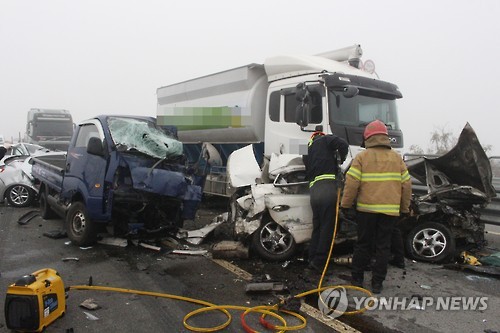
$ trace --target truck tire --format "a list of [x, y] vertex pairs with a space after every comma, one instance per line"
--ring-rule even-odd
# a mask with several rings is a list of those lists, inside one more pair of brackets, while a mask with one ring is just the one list
[[87, 246], [92, 244], [96, 241], [97, 235], [95, 224], [88, 218], [84, 204], [80, 202], [76, 202], [71, 204], [66, 217], [66, 230], [68, 237], [72, 242], [74, 244], [78, 246]]
[[39, 202], [40, 210], [40, 214], [42, 218], [47, 220], [50, 219], [55, 218], [56, 216], [55, 212], [53, 211], [47, 201], [47, 194], [45, 189], [40, 190]]
[[15, 185], [11, 187], [6, 191], [6, 197], [8, 202], [11, 206], [18, 207], [27, 207], [31, 205], [34, 199], [36, 193], [32, 189], [27, 186], [23, 185]]
[[419, 261], [437, 263], [444, 262], [450, 259], [455, 253], [455, 240], [450, 230], [445, 225], [435, 222], [425, 222], [414, 227], [407, 235], [405, 240], [407, 253], [413, 259]]
[[274, 221], [266, 221], [252, 234], [252, 247], [261, 258], [271, 261], [282, 261], [290, 259], [292, 257], [296, 250], [297, 245], [293, 237], [289, 232]]

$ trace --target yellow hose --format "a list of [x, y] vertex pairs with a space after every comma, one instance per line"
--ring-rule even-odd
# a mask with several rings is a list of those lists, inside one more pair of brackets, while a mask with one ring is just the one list
[[[69, 287], [70, 290], [88, 290], [107, 291], [125, 293], [157, 297], [183, 301], [203, 306], [203, 307], [188, 313], [183, 319], [183, 323], [185, 328], [194, 332], [214, 332], [222, 330], [229, 326], [232, 320], [232, 317], [228, 310], [233, 310], [244, 311], [241, 315], [242, 320], [242, 324], [247, 332], [254, 333], [258, 332], [249, 327], [244, 321], [244, 317], [248, 314], [253, 312], [262, 314], [262, 319], [266, 316], [270, 316], [275, 318], [283, 324], [282, 326], [268, 325], [273, 329], [282, 332], [302, 329], [306, 327], [307, 321], [305, 317], [297, 313], [279, 308], [280, 304], [251, 307], [231, 305], [218, 305], [202, 300], [170, 294], [137, 290], [112, 287], [80, 285], [77, 285]], [[339, 212], [340, 188], [337, 193], [337, 198], [335, 224], [332, 242], [330, 248], [329, 254], [320, 279], [317, 288], [292, 296], [295, 298], [302, 298], [306, 296], [317, 292], [320, 300], [326, 306], [325, 302], [321, 298], [321, 292], [328, 289], [336, 289], [341, 288], [357, 290], [367, 294], [372, 297], [371, 292], [363, 288], [350, 285], [322, 286], [325, 275], [327, 271], [330, 259], [333, 251], [338, 222]], [[228, 319], [222, 324], [212, 327], [193, 327], [187, 321], [194, 316], [209, 311], [221, 311]], [[288, 326], [285, 318], [276, 312], [281, 312], [297, 319], [302, 322], [294, 326]], [[343, 315], [351, 315], [364, 312], [372, 304], [368, 304], [367, 307], [353, 311], [344, 312]]]

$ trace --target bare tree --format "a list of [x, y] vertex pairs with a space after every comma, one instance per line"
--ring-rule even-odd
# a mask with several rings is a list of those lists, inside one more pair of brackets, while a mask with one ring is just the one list
[[447, 152], [456, 145], [458, 139], [454, 136], [452, 132], [446, 130], [444, 126], [437, 129], [431, 133], [431, 137], [430, 142], [432, 146], [433, 144], [434, 150], [431, 152], [434, 154], [443, 154]]
[[412, 154], [419, 155], [423, 155], [425, 154], [424, 149], [423, 149], [418, 145], [414, 144], [409, 147], [409, 152]]

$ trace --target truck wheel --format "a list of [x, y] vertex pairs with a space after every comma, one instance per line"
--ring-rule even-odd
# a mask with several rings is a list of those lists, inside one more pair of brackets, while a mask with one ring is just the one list
[[252, 235], [252, 247], [258, 254], [258, 255], [264, 259], [272, 261], [282, 261], [291, 258], [296, 249], [296, 243], [293, 237], [289, 232], [274, 221], [269, 221], [263, 223]]
[[455, 241], [449, 228], [441, 224], [434, 222], [425, 222], [413, 228], [407, 235], [405, 242], [406, 248], [409, 256], [413, 259], [420, 261], [438, 263], [446, 260], [455, 253]]
[[43, 219], [47, 219], [55, 218], [56, 216], [55, 212], [53, 211], [47, 201], [47, 194], [45, 189], [42, 189], [40, 195], [39, 200], [40, 210], [40, 214]]
[[6, 197], [8, 202], [11, 206], [18, 207], [27, 207], [31, 205], [34, 199], [35, 194], [32, 189], [24, 185], [15, 185], [11, 187], [6, 191]]
[[68, 237], [75, 245], [80, 246], [86, 246], [91, 244], [95, 242], [97, 234], [96, 232], [95, 225], [87, 216], [85, 206], [82, 202], [76, 202], [70, 205], [66, 218], [66, 230]]

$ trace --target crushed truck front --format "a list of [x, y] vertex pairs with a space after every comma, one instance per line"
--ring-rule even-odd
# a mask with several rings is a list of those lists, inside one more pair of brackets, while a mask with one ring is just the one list
[[167, 230], [175, 230], [187, 219], [193, 219], [201, 198], [201, 187], [194, 185], [184, 162], [182, 144], [175, 137], [175, 129], [170, 128], [170, 134], [163, 128], [157, 126], [154, 118], [135, 116], [108, 116], [95, 117], [79, 124], [72, 139], [67, 154], [65, 167], [62, 171], [62, 184], [59, 191], [45, 181], [41, 172], [39, 178], [41, 189], [49, 208], [65, 218], [66, 230], [70, 239], [76, 244], [81, 245], [92, 243], [104, 226], [116, 236], [129, 235], [140, 230], [152, 231]]

